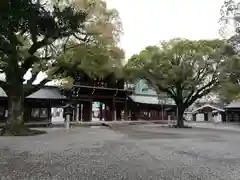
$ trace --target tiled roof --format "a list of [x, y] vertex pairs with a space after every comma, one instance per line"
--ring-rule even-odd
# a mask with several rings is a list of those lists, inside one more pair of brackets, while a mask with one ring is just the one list
[[235, 100], [231, 102], [231, 103], [224, 107], [227, 109], [232, 108], [240, 108], [240, 99], [236, 100]]
[[[39, 90], [25, 98], [34, 99], [66, 99], [66, 97], [65, 96], [61, 94], [60, 89], [56, 87], [57, 88], [53, 87], [46, 87], [44, 88]], [[6, 93], [5, 92], [1, 87], [0, 89], [0, 97], [7, 97]]]
[[0, 97], [7, 97], [7, 95], [4, 90], [0, 87]]
[[59, 88], [54, 88], [50, 87], [52, 88], [44, 88], [39, 90], [32, 94], [25, 98], [34, 99], [66, 99], [66, 96], [62, 95]]
[[175, 105], [175, 104], [172, 99], [168, 98], [165, 98], [161, 100], [159, 100], [157, 96], [141, 95], [131, 95], [129, 96], [132, 100], [133, 101], [137, 103], [145, 104], [160, 105], [162, 104], [167, 105]]
[[157, 94], [155, 90], [148, 85], [144, 79], [140, 79], [135, 85], [134, 94], [149, 95], [154, 95], [156, 96]]
[[146, 80], [142, 79], [140, 79], [135, 83], [133, 95], [129, 96], [133, 101], [137, 103], [148, 104], [161, 105], [159, 104], [171, 105], [175, 105], [175, 104], [172, 99], [167, 97], [168, 96], [164, 96], [160, 99], [159, 99], [157, 94], [155, 90], [147, 84]]

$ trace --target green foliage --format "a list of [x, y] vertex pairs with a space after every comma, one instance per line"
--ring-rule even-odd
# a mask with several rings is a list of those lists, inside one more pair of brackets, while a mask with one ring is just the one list
[[[146, 75], [150, 75], [154, 77], [154, 81], [158, 84], [158, 89], [161, 91], [169, 91], [169, 89], [173, 89], [175, 91], [172, 87], [180, 86], [184, 93], [186, 92], [186, 96], [191, 90], [196, 88], [207, 84], [206, 79], [214, 80], [214, 82], [218, 82], [218, 68], [221, 63], [220, 60], [221, 60], [220, 56], [217, 56], [217, 51], [223, 46], [223, 42], [219, 40], [207, 41], [202, 40], [200, 41], [193, 41], [187, 40], [175, 39], [168, 42], [164, 42], [158, 47], [148, 47], [144, 50], [138, 55], [134, 55], [129, 61], [127, 65], [127, 69], [133, 71], [133, 72], [138, 70], [139, 74], [133, 73], [131, 74], [139, 76], [141, 73], [143, 78], [149, 77]], [[169, 92], [170, 96], [173, 94]]]
[[[0, 13], [0, 69], [6, 76], [6, 83], [2, 82], [2, 87], [5, 88], [15, 84], [22, 84], [24, 81], [24, 75], [30, 70], [33, 76], [26, 83], [30, 85], [34, 82], [40, 71], [46, 73], [46, 78], [37, 86], [32, 90], [24, 93], [27, 95], [38, 89], [49, 81], [56, 77], [61, 77], [69, 71], [83, 68], [86, 73], [89, 69], [89, 76], [103, 76], [104, 71], [109, 71], [109, 67], [106, 62], [108, 58], [121, 59], [124, 55], [123, 51], [116, 46], [122, 31], [121, 21], [119, 17], [118, 12], [114, 9], [108, 9], [105, 2], [101, 0], [75, 0], [71, 1], [65, 0], [56, 1], [50, 0], [38, 1], [28, 0], [21, 0], [17, 1], [13, 0], [4, 0], [0, 5], [1, 12]], [[77, 47], [67, 50], [73, 44]], [[70, 57], [75, 54], [79, 57]]]
[[[63, 55], [59, 57], [58, 62], [59, 66], [64, 69], [69, 69], [69, 71], [65, 71], [68, 75], [70, 71], [74, 73], [75, 72], [82, 72], [88, 76], [93, 79], [103, 79], [110, 74], [115, 74], [117, 78], [118, 77], [123, 75], [121, 71], [122, 67], [122, 61], [124, 57], [124, 52], [119, 48], [115, 46], [108, 46], [95, 45], [89, 44], [91, 45], [80, 45], [74, 46], [74, 47], [67, 50]], [[73, 45], [68, 45], [71, 46]]]
[[[1, 67], [2, 72], [6, 75], [6, 86], [2, 87], [14, 88], [14, 85], [23, 83], [25, 74], [30, 68], [34, 68], [33, 78], [29, 81], [30, 85], [35, 79], [38, 73], [42, 70], [46, 70], [50, 63], [46, 63], [52, 58], [53, 53], [54, 43], [61, 40], [62, 41], [67, 38], [74, 37], [81, 37], [82, 35], [83, 26], [86, 20], [87, 12], [83, 10], [81, 11], [76, 11], [73, 7], [66, 5], [60, 8], [57, 3], [50, 6], [47, 2], [27, 0], [21, 0], [17, 1], [13, 0], [5, 0], [0, 2], [0, 22], [1, 20], [0, 29], [0, 41]], [[86, 41], [82, 38], [78, 38], [83, 42]], [[44, 84], [48, 81], [46, 80], [41, 84]], [[35, 68], [40, 66], [40, 69]], [[6, 90], [7, 93], [11, 91]]]
[[[19, 0], [0, 0], [0, 71], [6, 75], [6, 81], [1, 82], [1, 86], [8, 95], [9, 103], [9, 113], [8, 120], [11, 127], [15, 124], [22, 123], [23, 102], [25, 97], [34, 92], [56, 77], [61, 77], [74, 70], [81, 70], [93, 77], [100, 76], [104, 76], [105, 71], [112, 71], [118, 64], [124, 53], [116, 46], [122, 31], [120, 19], [116, 10], [107, 8], [105, 1], [101, 0]], [[32, 86], [37, 77], [40, 72], [44, 72], [46, 76], [38, 85]], [[25, 81], [24, 76], [31, 70], [32, 77], [26, 81], [27, 86], [22, 86]], [[76, 48], [69, 47], [76, 44]], [[111, 62], [111, 66], [107, 63]]]
[[219, 89], [218, 90], [219, 96], [220, 94], [220, 99], [225, 102], [229, 102], [233, 100], [238, 99], [240, 96], [240, 69], [240, 57], [237, 55], [233, 55], [225, 62], [222, 69], [222, 74], [225, 75], [221, 77], [221, 85]]
[[137, 55], [135, 55], [128, 61], [127, 69], [132, 78], [144, 78], [156, 89], [158, 93], [165, 92], [174, 100], [178, 107], [179, 113], [183, 113], [186, 108], [187, 108], [198, 99], [206, 95], [219, 85], [220, 72], [224, 58], [225, 58], [222, 54], [222, 47], [224, 46], [224, 42], [220, 40], [213, 40], [209, 41], [205, 40], [193, 41], [185, 39], [173, 39], [167, 42], [163, 42], [158, 46], [152, 46], [145, 49]]
[[98, 39], [98, 42], [104, 42], [108, 44], [115, 44], [119, 42], [123, 31], [122, 27], [122, 23], [118, 12], [116, 9], [111, 9], [107, 8], [107, 6], [106, 1], [102, 0], [75, 0], [67, 2], [72, 4], [77, 10], [84, 10], [88, 12], [88, 17], [87, 15], [86, 21], [88, 22], [85, 26], [86, 29], [88, 33], [94, 36], [94, 39]]
[[221, 100], [224, 102], [229, 103], [232, 101], [240, 98], [240, 85], [225, 81], [221, 83], [221, 87], [218, 92]]
[[240, 18], [239, 14], [240, 10], [239, 2], [231, 0], [226, 0], [223, 5], [220, 11], [221, 13], [221, 17], [220, 21], [222, 25], [221, 30], [223, 36], [229, 32], [225, 30], [227, 30], [229, 26], [233, 26], [234, 32], [232, 32], [231, 36], [227, 41], [227, 47], [225, 48], [227, 55], [231, 57], [224, 64], [222, 71], [223, 76], [221, 78], [221, 85], [218, 91], [219, 94], [221, 99], [226, 102], [229, 102], [240, 97], [240, 86], [239, 82], [240, 78], [240, 59], [239, 54], [240, 36], [239, 26]]

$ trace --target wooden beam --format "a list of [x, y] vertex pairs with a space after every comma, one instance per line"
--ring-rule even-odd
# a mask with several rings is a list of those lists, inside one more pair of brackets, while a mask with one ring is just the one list
[[112, 104], [113, 102], [112, 107], [112, 120], [115, 121], [116, 121], [116, 106], [115, 97], [113, 97]]
[[[97, 99], [112, 99], [113, 97], [114, 96], [108, 96], [94, 95], [90, 96], [92, 95], [82, 95], [80, 96], [73, 96], [72, 99], [75, 100], [79, 100], [94, 99], [92, 100]], [[123, 100], [126, 98], [122, 97], [115, 97], [117, 100]]]
[[132, 92], [132, 90], [121, 89], [115, 88], [100, 87], [93, 86], [79, 85], [74, 85], [74, 87], [89, 88], [90, 89], [94, 88], [95, 89], [110, 90], [114, 90], [115, 92], [115, 90], [127, 92]]

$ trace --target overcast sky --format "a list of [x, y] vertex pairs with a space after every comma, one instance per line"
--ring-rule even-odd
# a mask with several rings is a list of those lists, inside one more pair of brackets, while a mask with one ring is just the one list
[[166, 40], [177, 37], [192, 39], [210, 39], [219, 37], [219, 25], [218, 21], [220, 17], [220, 9], [223, 4], [224, 0], [107, 0], [109, 7], [114, 7], [119, 11], [123, 24], [124, 34], [121, 40], [121, 46], [125, 50], [127, 58], [133, 54], [137, 53], [147, 46], [157, 44], [161, 40]]
[[107, 0], [109, 7], [115, 7], [119, 12], [123, 23], [124, 33], [121, 42], [121, 46], [125, 49], [127, 58], [133, 54], [137, 53], [147, 46], [157, 44], [161, 40], [166, 40], [177, 37], [192, 39], [210, 39], [219, 37], [219, 25], [218, 21], [220, 17], [220, 9], [223, 4], [224, 0]]

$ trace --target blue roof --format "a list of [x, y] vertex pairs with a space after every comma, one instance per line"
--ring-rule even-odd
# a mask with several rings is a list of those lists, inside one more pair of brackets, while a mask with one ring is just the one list
[[58, 100], [63, 99], [67, 99], [67, 97], [61, 94], [60, 89], [58, 88], [50, 88], [47, 87], [40, 89], [32, 94], [26, 97], [28, 100], [28, 98], [31, 99], [58, 99]]
[[134, 94], [149, 95], [157, 96], [157, 94], [155, 90], [147, 84], [146, 80], [142, 79], [140, 79], [135, 85]]
[[161, 105], [159, 104], [171, 105], [175, 105], [175, 103], [171, 98], [167, 98], [169, 97], [163, 95], [163, 97], [159, 99], [159, 97], [156, 91], [151, 87], [147, 84], [146, 80], [142, 79], [139, 79], [135, 84], [135, 88], [133, 94], [134, 95], [129, 96], [133, 101], [137, 103], [148, 104]]

